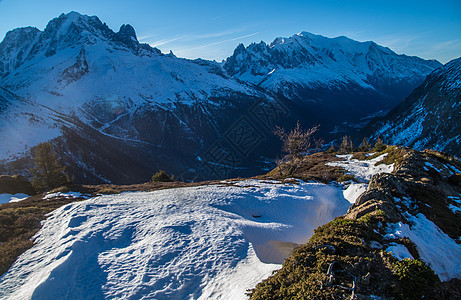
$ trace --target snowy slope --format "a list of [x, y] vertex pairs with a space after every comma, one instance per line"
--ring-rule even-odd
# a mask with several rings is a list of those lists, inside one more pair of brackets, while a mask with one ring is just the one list
[[0, 278], [0, 298], [15, 299], [86, 299], [91, 298], [184, 299], [245, 299], [245, 290], [251, 288], [278, 268], [294, 243], [303, 243], [307, 241], [314, 228], [346, 212], [349, 203], [343, 198], [341, 188], [315, 183], [284, 184], [251, 180], [216, 185], [173, 189], [151, 192], [135, 192], [103, 196], [67, 205], [53, 212], [35, 237], [36, 245], [22, 255], [6, 274]]
[[365, 134], [370, 133], [375, 137], [380, 135], [387, 143], [408, 146], [420, 150], [431, 148], [436, 150], [449, 152], [458, 156], [461, 155], [461, 126], [461, 58], [457, 58], [431, 73], [423, 83], [403, 102], [394, 109], [385, 117], [376, 119], [365, 130]]

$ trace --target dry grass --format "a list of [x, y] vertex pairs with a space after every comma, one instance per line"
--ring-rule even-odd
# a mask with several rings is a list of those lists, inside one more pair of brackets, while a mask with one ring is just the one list
[[[298, 165], [294, 168], [289, 164], [283, 164], [277, 167], [265, 175], [256, 177], [262, 179], [277, 179], [279, 180], [291, 177], [301, 179], [305, 181], [309, 181], [311, 180], [326, 183], [336, 181], [344, 175], [345, 171], [344, 169], [337, 167], [326, 166], [325, 163], [340, 160], [340, 159], [336, 157], [334, 153], [319, 152], [305, 157], [296, 164]], [[290, 172], [290, 168], [292, 168], [292, 172]]]
[[41, 200], [39, 196], [34, 196], [27, 200], [16, 203], [8, 203], [0, 205], [0, 275], [6, 272], [18, 256], [34, 245], [31, 239], [41, 227], [40, 221], [45, 219], [45, 215], [59, 207], [72, 201], [68, 199], [60, 199], [45, 201]]

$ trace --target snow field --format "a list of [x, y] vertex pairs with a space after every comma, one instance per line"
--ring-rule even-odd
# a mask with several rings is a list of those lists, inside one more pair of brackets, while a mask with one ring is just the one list
[[232, 186], [219, 185], [172, 189], [150, 192], [134, 192], [102, 196], [64, 206], [53, 212], [43, 223], [43, 227], [35, 237], [36, 245], [19, 257], [17, 261], [0, 280], [0, 299], [87, 299], [91, 298], [168, 299], [246, 299], [245, 291], [270, 275], [272, 271], [280, 268], [290, 246], [299, 243], [305, 243], [315, 228], [346, 212], [350, 204], [345, 200], [339, 187], [315, 183], [285, 184], [248, 180]]

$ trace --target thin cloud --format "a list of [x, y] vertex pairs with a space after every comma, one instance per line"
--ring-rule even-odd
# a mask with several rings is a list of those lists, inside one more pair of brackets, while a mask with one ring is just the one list
[[[156, 35], [147, 35], [145, 36], [139, 36], [138, 39], [140, 41], [144, 41], [148, 40]], [[1, 1], [3, 0], [0, 0]]]
[[432, 49], [433, 48], [435, 50], [450, 50], [455, 49], [461, 47], [461, 40], [451, 40], [443, 42], [433, 45]]
[[257, 32], [250, 34], [246, 35], [231, 39], [230, 41], [233, 41], [242, 39], [247, 38], [258, 34], [261, 32]]
[[176, 51], [178, 54], [187, 52], [191, 51], [205, 48], [216, 45], [238, 40], [253, 36], [258, 34], [261, 32], [256, 32], [250, 34], [233, 38], [223, 40], [210, 43], [191, 48], [185, 49], [176, 50]]
[[211, 33], [203, 34], [192, 34], [188, 36], [191, 40], [205, 39], [218, 38], [233, 35], [243, 32], [247, 29], [245, 28], [235, 28], [233, 29], [226, 30], [224, 31]]
[[[234, 29], [226, 30], [224, 31], [205, 34], [191, 34], [174, 37], [175, 38], [156, 40], [158, 41], [149, 41], [154, 35], [140, 37], [140, 41], [149, 43], [149, 45], [153, 47], [157, 47], [175, 42], [181, 40], [184, 42], [194, 41], [215, 39], [224, 37], [234, 35], [241, 32], [246, 29], [240, 28], [236, 28]], [[257, 34], [258, 33], [254, 33], [249, 35], [244, 36], [211, 43], [204, 45], [205, 46], [217, 44], [239, 39]], [[201, 48], [202, 46], [198, 47]]]
[[450, 40], [437, 43], [434, 44], [430, 47], [421, 52], [422, 57], [432, 58], [437, 57], [440, 62], [445, 63], [454, 59], [460, 57], [461, 49], [461, 39], [456, 39], [454, 40]]
[[394, 48], [399, 49], [405, 49], [409, 48], [411, 44], [415, 41], [420, 39], [422, 37], [420, 36], [401, 36], [397, 37], [393, 37], [385, 39], [377, 39], [377, 41], [381, 43], [383, 45], [388, 47], [392, 49]]
[[157, 47], [174, 42], [180, 40], [184, 39], [186, 37], [184, 36], [181, 36], [177, 37], [169, 39], [164, 39], [153, 42], [149, 42], [149, 45], [153, 47]]

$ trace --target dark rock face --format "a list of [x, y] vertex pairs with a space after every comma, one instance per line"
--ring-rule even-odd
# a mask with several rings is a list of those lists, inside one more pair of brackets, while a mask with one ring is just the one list
[[61, 81], [63, 80], [68, 84], [74, 81], [78, 81], [83, 76], [87, 73], [89, 72], [89, 67], [86, 59], [85, 52], [85, 48], [82, 48], [76, 60], [75, 64], [65, 69], [60, 80]]
[[[30, 50], [38, 36], [40, 35], [40, 31], [36, 28], [32, 27], [28, 27], [24, 28], [19, 28], [8, 32], [3, 40], [0, 44], [0, 78], [8, 74], [16, 68], [25, 60], [26, 60]], [[6, 59], [8, 58], [14, 58], [12, 59]]]
[[421, 150], [429, 148], [450, 153], [461, 157], [461, 124], [460, 120], [461, 114], [461, 58], [457, 58], [431, 73], [423, 83], [404, 101], [383, 117], [372, 121], [368, 127], [364, 129], [364, 135], [380, 136], [386, 143], [406, 146]]
[[13, 194], [22, 193], [29, 195], [34, 195], [35, 191], [30, 182], [25, 178], [21, 176], [15, 175], [14, 176], [0, 175], [0, 194], [3, 193]]
[[126, 45], [130, 48], [136, 51], [139, 47], [139, 42], [138, 42], [134, 28], [130, 25], [129, 24], [125, 24], [123, 25], [122, 25], [119, 31], [115, 34], [114, 39], [115, 40], [120, 42]]

